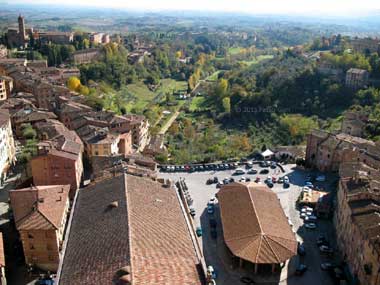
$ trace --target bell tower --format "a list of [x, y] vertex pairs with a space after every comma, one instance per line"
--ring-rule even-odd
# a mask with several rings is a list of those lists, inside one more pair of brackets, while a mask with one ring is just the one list
[[18, 18], [19, 34], [20, 38], [24, 43], [25, 41], [26, 36], [25, 32], [24, 17], [23, 18], [20, 14]]

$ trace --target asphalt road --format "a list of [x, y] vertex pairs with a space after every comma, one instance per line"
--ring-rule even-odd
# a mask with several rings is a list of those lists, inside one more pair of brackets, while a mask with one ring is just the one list
[[[200, 239], [201, 245], [207, 264], [212, 264], [218, 271], [217, 285], [228, 285], [241, 284], [240, 279], [241, 276], [252, 276], [252, 271], [246, 268], [242, 270], [233, 263], [227, 250], [223, 243], [223, 238], [218, 208], [215, 213], [218, 224], [218, 236], [217, 240], [213, 240], [210, 236], [207, 209], [207, 202], [219, 191], [214, 184], [210, 185], [206, 185], [206, 180], [215, 176], [222, 180], [225, 178], [234, 177], [236, 182], [241, 177], [250, 177], [252, 181], [258, 176], [263, 182], [268, 175], [279, 177], [285, 175], [289, 176], [291, 184], [289, 188], [284, 189], [282, 184], [275, 184], [272, 189], [278, 196], [285, 213], [290, 219], [293, 225], [293, 229], [299, 241], [304, 242], [307, 254], [298, 261], [298, 256], [292, 263], [294, 268], [299, 262], [306, 264], [309, 269], [302, 277], [292, 276], [285, 280], [281, 278], [275, 279], [269, 278], [266, 280], [261, 278], [258, 284], [278, 284], [285, 285], [287, 284], [330, 285], [334, 284], [328, 274], [320, 269], [320, 263], [326, 261], [332, 261], [322, 257], [316, 244], [316, 238], [320, 232], [329, 234], [331, 240], [334, 235], [332, 221], [318, 220], [318, 228], [315, 230], [308, 230], [303, 225], [303, 221], [299, 216], [299, 212], [296, 208], [296, 201], [304, 184], [306, 177], [309, 173], [296, 169], [294, 165], [284, 165], [285, 173], [280, 172], [279, 169], [269, 169], [271, 173], [264, 175], [250, 175], [246, 174], [237, 176], [231, 176], [234, 170], [216, 171], [210, 171], [187, 173], [159, 173], [159, 177], [168, 178], [175, 181], [184, 178], [189, 190], [190, 195], [194, 201], [192, 207], [196, 210], [196, 215], [194, 219], [196, 226], [202, 226], [203, 231], [203, 235]], [[327, 181], [322, 184], [328, 191], [331, 182], [328, 176]], [[284, 269], [281, 276], [287, 276], [287, 272]], [[254, 165], [255, 169], [260, 170], [261, 169], [258, 165]]]

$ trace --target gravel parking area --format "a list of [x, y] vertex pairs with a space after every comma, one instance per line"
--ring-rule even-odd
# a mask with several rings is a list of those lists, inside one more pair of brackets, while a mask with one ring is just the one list
[[[212, 171], [192, 172], [194, 173], [183, 172], [159, 173], [159, 177], [175, 180], [184, 179], [188, 187], [190, 196], [193, 200], [191, 207], [195, 208], [196, 213], [194, 220], [196, 226], [202, 226], [203, 236], [199, 238], [207, 264], [212, 265], [216, 268], [218, 275], [216, 282], [221, 285], [244, 284], [239, 280], [243, 276], [248, 276], [254, 279], [257, 284], [301, 284], [316, 285], [325, 284], [327, 285], [334, 284], [328, 273], [320, 269], [320, 263], [333, 260], [320, 254], [319, 249], [316, 244], [316, 240], [319, 234], [323, 233], [328, 236], [330, 241], [334, 240], [334, 234], [332, 222], [328, 220], [317, 220], [317, 229], [312, 230], [305, 228], [303, 221], [300, 217], [300, 212], [296, 208], [296, 202], [309, 172], [296, 169], [295, 165], [284, 165], [284, 174], [278, 167], [275, 169], [267, 168], [270, 174], [239, 175], [233, 176], [234, 170]], [[249, 177], [252, 181], [259, 176], [262, 182], [269, 176], [274, 176], [278, 178], [285, 175], [289, 176], [290, 182], [290, 188], [284, 188], [282, 184], [275, 183], [272, 189], [278, 196], [285, 213], [293, 225], [293, 230], [297, 235], [297, 239], [304, 244], [306, 250], [306, 254], [303, 258], [298, 256], [291, 260], [289, 266], [284, 269], [280, 276], [274, 277], [255, 278], [252, 274], [252, 270], [249, 268], [240, 269], [237, 264], [233, 263], [230, 254], [224, 244], [218, 206], [216, 206], [216, 210], [213, 215], [217, 222], [217, 240], [211, 237], [209, 224], [210, 214], [207, 213], [207, 203], [218, 191], [215, 184], [206, 185], [206, 181], [210, 178], [216, 177], [220, 180], [232, 177], [237, 181], [242, 177]], [[307, 272], [302, 276], [293, 276], [294, 270], [299, 263], [307, 264], [308, 268]], [[328, 191], [333, 187], [331, 181], [336, 178], [327, 176], [326, 181], [318, 184]], [[252, 167], [259, 172], [262, 168], [256, 164]]]

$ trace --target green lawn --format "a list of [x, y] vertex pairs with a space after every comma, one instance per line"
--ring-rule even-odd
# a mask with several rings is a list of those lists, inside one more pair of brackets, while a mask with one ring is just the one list
[[232, 47], [228, 49], [228, 53], [231, 55], [235, 55], [240, 53], [241, 52], [243, 48], [241, 47]]
[[206, 78], [206, 81], [217, 81], [219, 73], [222, 71], [220, 70], [219, 70], [215, 72]]
[[268, 59], [272, 59], [273, 57], [273, 55], [261, 55], [256, 58], [256, 59], [248, 61], [240, 61], [247, 64], [248, 65], [252, 65], [257, 64], [262, 61]]
[[147, 106], [153, 102], [156, 97], [159, 97], [158, 100], [162, 99], [165, 93], [168, 92], [187, 90], [187, 81], [178, 81], [171, 79], [163, 79], [161, 82], [159, 87], [153, 92], [142, 82], [130, 84], [121, 90], [124, 98], [127, 102], [127, 111], [131, 111], [132, 107], [136, 110], [143, 111]]
[[204, 108], [205, 98], [203, 97], [194, 97], [192, 100], [192, 101], [189, 107], [189, 110], [192, 112], [196, 111], [196, 110]]

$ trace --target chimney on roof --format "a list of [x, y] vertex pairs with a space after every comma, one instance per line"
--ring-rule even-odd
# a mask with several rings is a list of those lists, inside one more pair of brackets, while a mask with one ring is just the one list
[[118, 284], [123, 285], [130, 285], [132, 284], [131, 273], [131, 267], [129, 266], [125, 266], [121, 268], [120, 268], [117, 273], [117, 276], [119, 276], [119, 280]]
[[118, 201], [114, 201], [112, 202], [107, 206], [110, 208], [117, 208], [118, 206]]
[[44, 198], [40, 198], [42, 197], [38, 198], [38, 202], [40, 203], [44, 203]]
[[62, 196], [59, 196], [58, 200], [57, 198], [57, 202], [63, 201], [62, 200]]

